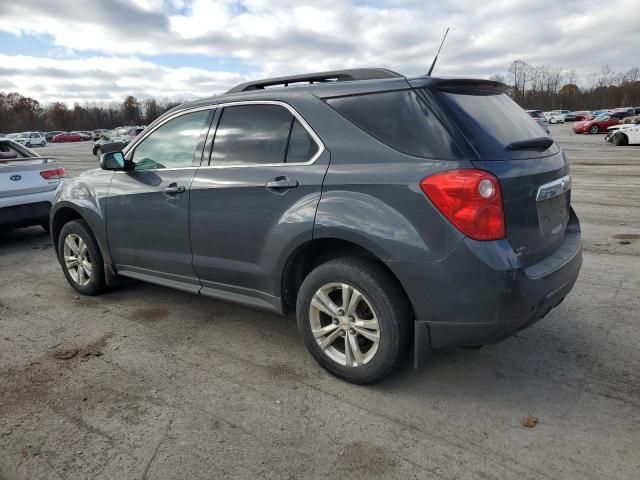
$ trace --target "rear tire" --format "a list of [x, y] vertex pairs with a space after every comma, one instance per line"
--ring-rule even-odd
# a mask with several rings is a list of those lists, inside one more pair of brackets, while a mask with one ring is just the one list
[[619, 132], [613, 136], [612, 143], [617, 146], [623, 146], [628, 144], [628, 140], [627, 136]]
[[105, 279], [103, 259], [97, 243], [87, 224], [84, 220], [79, 219], [68, 222], [62, 228], [57, 241], [57, 251], [59, 260], [66, 278], [70, 285], [77, 291], [85, 295], [95, 295], [103, 291], [106, 285]]
[[598, 125], [594, 125], [590, 128], [590, 132], [591, 134], [595, 134], [599, 133], [599, 129]]
[[[412, 311], [403, 291], [396, 281], [384, 267], [373, 261], [359, 258], [338, 258], [318, 266], [304, 280], [298, 293], [297, 304], [297, 320], [299, 330], [305, 344], [318, 363], [332, 374], [349, 382], [359, 384], [370, 384], [380, 381], [403, 363], [410, 348], [413, 317]], [[317, 308], [319, 299], [323, 308]], [[346, 296], [348, 304], [344, 305]]]
[[41, 147], [45, 147], [46, 146], [46, 142], [44, 141], [41, 142]]

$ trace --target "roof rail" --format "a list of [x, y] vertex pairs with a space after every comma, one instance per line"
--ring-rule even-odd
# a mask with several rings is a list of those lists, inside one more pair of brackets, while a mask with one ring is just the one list
[[404, 76], [400, 74], [384, 68], [358, 68], [356, 69], [346, 69], [287, 76], [251, 81], [239, 84], [230, 89], [225, 93], [232, 93], [263, 89], [266, 87], [279, 85], [286, 86], [295, 83], [306, 83], [338, 81], [348, 81], [377, 79], [400, 78]]

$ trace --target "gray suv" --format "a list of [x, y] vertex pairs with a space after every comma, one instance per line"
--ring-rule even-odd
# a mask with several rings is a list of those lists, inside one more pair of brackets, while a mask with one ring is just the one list
[[70, 180], [58, 194], [50, 217], [52, 237], [66, 278], [78, 292], [93, 296], [125, 276], [296, 317], [301, 337], [317, 362], [334, 374], [353, 383], [373, 383], [395, 370], [412, 350], [415, 367], [425, 365], [435, 347], [476, 346], [501, 340], [539, 320], [564, 299], [575, 283], [583, 259], [579, 222], [570, 205], [570, 174], [564, 153], [529, 116], [506, 95], [504, 84], [484, 80], [407, 77], [385, 69], [354, 69], [269, 79], [242, 84], [219, 96], [182, 105], [164, 114], [123, 150], [103, 154], [99, 168]]

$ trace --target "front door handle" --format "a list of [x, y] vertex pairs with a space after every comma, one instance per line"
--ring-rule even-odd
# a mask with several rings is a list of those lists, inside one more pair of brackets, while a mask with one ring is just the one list
[[172, 183], [164, 189], [164, 193], [167, 195], [175, 195], [180, 194], [185, 192], [185, 187], [183, 186], [178, 186], [176, 182]]
[[299, 182], [295, 180], [291, 180], [284, 176], [280, 176], [273, 179], [266, 183], [265, 187], [269, 190], [274, 191], [274, 193], [283, 193], [291, 189], [299, 187]]

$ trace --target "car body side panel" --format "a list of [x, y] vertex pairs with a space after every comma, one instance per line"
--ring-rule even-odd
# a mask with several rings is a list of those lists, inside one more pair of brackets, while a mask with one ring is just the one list
[[[326, 151], [311, 165], [283, 164], [279, 166], [253, 166], [245, 168], [213, 167], [200, 168], [192, 184], [191, 193], [190, 227], [194, 269], [198, 274], [205, 294], [205, 289], [239, 288], [255, 292], [263, 292], [274, 297], [280, 297], [280, 276], [284, 259], [297, 247], [312, 238], [313, 224], [322, 184], [330, 159], [330, 152]], [[299, 186], [281, 194], [268, 191], [264, 184], [278, 176], [285, 176], [290, 179], [299, 182]]]
[[77, 212], [87, 222], [99, 245], [105, 263], [112, 264], [108, 246], [106, 231], [106, 199], [113, 172], [100, 170], [93, 170], [84, 173], [77, 177], [69, 180], [65, 183], [63, 188], [59, 189], [49, 218], [54, 219], [57, 212], [65, 208], [69, 208]]

